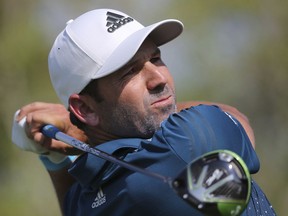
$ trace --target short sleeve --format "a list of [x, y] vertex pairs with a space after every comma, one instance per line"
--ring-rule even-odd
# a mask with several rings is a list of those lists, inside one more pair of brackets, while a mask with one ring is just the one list
[[178, 157], [188, 163], [201, 155], [210, 151], [223, 149], [230, 150], [238, 154], [246, 163], [251, 173], [254, 173], [258, 171], [260, 166], [258, 158], [245, 131], [239, 122], [216, 106], [198, 105], [200, 106], [193, 107], [171, 115], [168, 119], [163, 122], [159, 131], [155, 134], [154, 139], [161, 140], [161, 142], [165, 142], [174, 153]]

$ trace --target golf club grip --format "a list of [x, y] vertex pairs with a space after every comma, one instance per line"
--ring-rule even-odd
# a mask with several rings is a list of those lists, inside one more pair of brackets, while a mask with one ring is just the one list
[[41, 132], [46, 136], [52, 139], [57, 139], [56, 137], [56, 133], [60, 132], [60, 130], [56, 127], [52, 125], [44, 125], [46, 126], [42, 127]]

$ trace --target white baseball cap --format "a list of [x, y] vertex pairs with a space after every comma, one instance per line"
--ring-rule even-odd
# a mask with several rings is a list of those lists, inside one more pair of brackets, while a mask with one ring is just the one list
[[69, 97], [74, 93], [80, 93], [91, 80], [100, 78], [109, 75], [126, 64], [135, 54], [148, 35], [158, 47], [179, 36], [183, 30], [183, 25], [180, 21], [172, 19], [161, 21], [145, 27], [133, 18], [119, 11], [111, 9], [97, 9], [83, 14], [74, 20], [68, 21], [66, 27], [57, 37], [53, 45], [48, 58], [49, 70], [52, 83], [55, 90], [58, 96], [64, 105], [68, 107]]

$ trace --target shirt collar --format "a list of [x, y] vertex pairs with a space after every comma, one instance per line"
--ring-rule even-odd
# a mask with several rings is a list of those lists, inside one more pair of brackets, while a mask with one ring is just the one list
[[[91, 185], [97, 175], [106, 162], [107, 161], [99, 157], [88, 153], [85, 153], [79, 157], [72, 165], [70, 169], [68, 170], [71, 175], [84, 187]], [[121, 149], [122, 148], [130, 148], [139, 149], [141, 145], [141, 142], [146, 140], [135, 138], [128, 138], [126, 139], [122, 139], [110, 141], [99, 145], [95, 147], [95, 148], [108, 154], [111, 155], [116, 151]]]

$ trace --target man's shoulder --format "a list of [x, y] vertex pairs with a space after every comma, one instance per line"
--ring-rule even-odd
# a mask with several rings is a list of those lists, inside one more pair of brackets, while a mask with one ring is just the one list
[[179, 112], [172, 114], [172, 116], [179, 115], [179, 116], [196, 115], [200, 115], [208, 117], [216, 117], [216, 116], [225, 114], [225, 113], [219, 106], [215, 105], [212, 105], [200, 104], [196, 106], [192, 106], [188, 108], [184, 109]]
[[195, 158], [200, 156], [205, 153], [215, 150], [224, 149], [230, 150], [240, 155], [249, 165], [250, 171], [256, 172], [259, 168], [259, 164], [258, 159], [249, 139], [238, 121], [218, 107], [209, 105], [201, 105], [192, 107], [170, 115], [168, 119], [162, 122], [161, 129], [157, 132], [153, 138], [155, 142], [163, 143], [171, 149], [174, 153], [176, 155], [188, 163], [190, 161]]
[[178, 129], [180, 131], [185, 132], [185, 129], [192, 130], [196, 130], [200, 128], [212, 128], [216, 129], [220, 127], [221, 128], [229, 127], [234, 126], [238, 131], [238, 122], [231, 116], [225, 112], [221, 110], [218, 106], [214, 105], [200, 105], [196, 106], [193, 106], [189, 108], [183, 110], [177, 113], [170, 115], [169, 118], [162, 123], [162, 127], [164, 130], [170, 128], [174, 131]]

